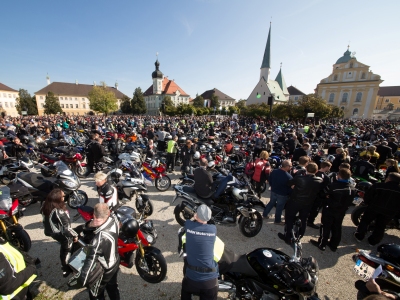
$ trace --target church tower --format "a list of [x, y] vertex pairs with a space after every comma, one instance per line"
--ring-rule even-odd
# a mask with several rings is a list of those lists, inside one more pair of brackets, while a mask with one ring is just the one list
[[289, 100], [289, 97], [290, 95], [287, 88], [286, 83], [283, 76], [282, 71], [282, 62], [281, 65], [280, 70], [275, 80], [279, 85], [282, 91], [285, 96], [286, 100]]
[[163, 73], [159, 70], [159, 66], [160, 64], [157, 59], [155, 63], [156, 70], [152, 73], [153, 83], [153, 94], [160, 94], [162, 93], [162, 89]]
[[270, 67], [271, 55], [271, 22], [267, 41], [263, 59], [260, 72], [260, 79], [264, 78], [265, 82], [267, 82], [268, 84], [270, 72], [271, 65]]

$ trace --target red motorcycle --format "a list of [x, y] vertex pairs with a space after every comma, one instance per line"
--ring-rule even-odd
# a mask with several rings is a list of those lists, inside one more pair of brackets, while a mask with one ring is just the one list
[[[167, 264], [165, 259], [161, 252], [158, 248], [151, 246], [156, 243], [157, 233], [152, 221], [144, 220], [141, 215], [136, 221], [136, 213], [133, 208], [126, 206], [122, 206], [115, 211], [117, 217], [120, 221], [121, 227], [118, 242], [118, 252], [121, 259], [119, 264], [130, 269], [135, 265], [138, 273], [142, 279], [150, 283], [158, 283], [165, 279], [167, 271]], [[80, 215], [85, 221], [91, 220], [93, 215], [93, 207], [83, 206], [77, 209], [78, 213], [74, 218], [75, 221]], [[131, 222], [135, 226], [126, 226]], [[138, 251], [136, 255], [134, 255], [134, 251]], [[135, 230], [131, 231], [133, 227]], [[129, 232], [127, 228], [130, 228]]]
[[[171, 180], [167, 174], [166, 173], [167, 167], [166, 169], [166, 164], [164, 162], [157, 159], [155, 159], [148, 162], [143, 162], [142, 166], [143, 170], [142, 174], [143, 174], [146, 184], [151, 185], [154, 183], [156, 188], [160, 191], [164, 191], [168, 190], [171, 185]], [[150, 184], [147, 183], [150, 182]]]
[[[44, 165], [53, 165], [57, 161], [63, 161], [78, 177], [83, 178], [87, 177], [89, 171], [83, 157], [80, 153], [63, 154], [58, 157], [46, 154], [41, 153], [39, 163], [42, 163]], [[41, 168], [41, 172], [43, 176], [48, 177], [53, 175], [49, 173], [43, 168]]]

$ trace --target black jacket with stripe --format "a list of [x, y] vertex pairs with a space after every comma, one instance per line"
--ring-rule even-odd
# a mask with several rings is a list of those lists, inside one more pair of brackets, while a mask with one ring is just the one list
[[43, 216], [44, 230], [45, 235], [47, 236], [62, 235], [67, 238], [71, 239], [79, 235], [71, 228], [71, 224], [69, 215], [68, 211], [60, 209], [54, 208], [48, 216]]
[[324, 193], [327, 197], [324, 202], [324, 208], [335, 214], [345, 214], [348, 208], [351, 204], [357, 192], [353, 185], [349, 182], [340, 181], [338, 180], [326, 186], [324, 190]]

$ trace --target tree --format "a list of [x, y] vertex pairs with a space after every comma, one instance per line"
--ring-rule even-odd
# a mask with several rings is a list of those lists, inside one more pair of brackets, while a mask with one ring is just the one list
[[394, 109], [394, 104], [392, 103], [390, 103], [387, 105], [387, 109], [392, 110]]
[[19, 92], [18, 97], [16, 100], [16, 108], [19, 114], [26, 108], [27, 110], [27, 114], [30, 115], [37, 115], [38, 113], [37, 107], [36, 100], [35, 96], [32, 97], [27, 91], [23, 89], [19, 89]]
[[197, 95], [195, 99], [193, 101], [193, 106], [196, 107], [204, 107], [204, 98], [201, 96]]
[[247, 100], [241, 99], [239, 100], [238, 101], [235, 106], [239, 108], [239, 109], [247, 107], [246, 106], [246, 104]]
[[147, 111], [147, 109], [143, 94], [140, 87], [139, 87], [135, 89], [132, 100], [131, 101], [131, 107], [133, 114], [145, 114]]
[[90, 109], [94, 110], [96, 112], [107, 114], [112, 111], [118, 110], [117, 99], [114, 93], [110, 90], [108, 90], [106, 84], [103, 82], [102, 86], [94, 86], [88, 95], [88, 98], [90, 102]]
[[131, 99], [129, 97], [125, 96], [121, 99], [121, 102], [120, 109], [122, 113], [128, 114], [132, 113], [131, 103]]
[[174, 105], [170, 96], [167, 96], [163, 99], [162, 103], [166, 109], [166, 107], [171, 107], [171, 106], [173, 107]]
[[47, 92], [49, 93], [46, 95], [44, 106], [44, 114], [54, 114], [61, 113], [63, 112], [60, 105], [58, 98], [54, 96], [55, 95], [51, 92]]
[[210, 102], [211, 100], [211, 105], [209, 106], [213, 109], [215, 108], [216, 110], [219, 109], [220, 105], [218, 96], [214, 94], [211, 97]]

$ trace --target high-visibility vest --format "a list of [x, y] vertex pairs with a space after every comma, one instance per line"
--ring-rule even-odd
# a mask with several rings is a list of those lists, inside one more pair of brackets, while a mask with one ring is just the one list
[[[216, 261], [218, 263], [222, 256], [224, 251], [224, 243], [217, 235], [214, 245], [214, 261]], [[183, 246], [186, 242], [186, 233], [181, 237], [182, 243]]]
[[[2, 244], [0, 244], [0, 251], [6, 258], [9, 262], [13, 269], [15, 273], [18, 273], [26, 268], [26, 265], [23, 257], [21, 253], [7, 242], [8, 243]], [[33, 275], [29, 277], [27, 281], [25, 282], [12, 293], [13, 294], [7, 295], [0, 295], [0, 299], [13, 299], [21, 290], [30, 285], [37, 276], [37, 275], [33, 274]]]
[[170, 140], [169, 142], [168, 140], [167, 149], [167, 153], [176, 153], [175, 146], [176, 142], [172, 140]]
[[304, 126], [304, 132], [307, 133], [308, 133], [309, 129], [309, 126]]

